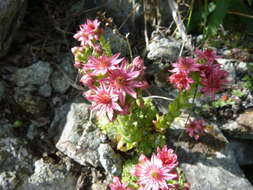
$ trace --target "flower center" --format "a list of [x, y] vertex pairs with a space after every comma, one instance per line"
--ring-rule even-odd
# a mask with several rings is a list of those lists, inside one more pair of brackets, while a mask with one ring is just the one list
[[89, 24], [88, 27], [90, 30], [94, 30], [95, 28], [95, 26], [93, 24]]
[[121, 87], [124, 86], [125, 82], [125, 81], [124, 77], [120, 76], [118, 76], [115, 80], [115, 84], [117, 87]]
[[159, 175], [157, 171], [155, 170], [151, 170], [150, 174], [153, 179], [158, 179], [159, 177]]
[[100, 61], [99, 65], [98, 66], [99, 69], [105, 69], [109, 64], [109, 62], [105, 60], [104, 61]]
[[182, 64], [182, 69], [184, 70], [188, 70], [192, 65], [190, 62], [184, 61]]
[[100, 97], [101, 103], [106, 104], [110, 104], [111, 102], [111, 97], [105, 94], [101, 94]]

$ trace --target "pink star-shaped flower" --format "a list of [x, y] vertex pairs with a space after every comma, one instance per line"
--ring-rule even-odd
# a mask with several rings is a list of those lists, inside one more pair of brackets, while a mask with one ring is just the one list
[[107, 115], [109, 119], [109, 120], [113, 120], [114, 111], [119, 111], [119, 112], [123, 111], [119, 104], [117, 102], [119, 97], [117, 93], [116, 94], [112, 87], [108, 87], [103, 83], [101, 83], [100, 86], [94, 89], [92, 89], [86, 92], [85, 95], [88, 100], [92, 102], [92, 106], [89, 108], [92, 110], [96, 110], [98, 111], [97, 114], [99, 116]]

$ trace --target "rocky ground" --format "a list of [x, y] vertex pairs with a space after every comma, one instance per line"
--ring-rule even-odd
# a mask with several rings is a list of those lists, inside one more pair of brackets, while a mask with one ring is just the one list
[[[0, 189], [7, 190], [101, 190], [106, 189], [112, 175], [120, 174], [125, 155], [116, 151], [105, 135], [100, 132], [92, 122], [96, 118], [90, 117], [89, 105], [81, 95], [85, 89], [78, 82], [78, 72], [73, 66], [73, 57], [69, 49], [75, 44], [72, 36], [84, 18], [93, 18], [98, 15], [103, 19], [110, 22], [109, 15], [113, 18], [115, 23], [123, 34], [130, 32], [129, 40], [132, 46], [133, 54], [144, 56], [147, 69], [146, 77], [151, 85], [149, 92], [153, 94], [174, 97], [176, 92], [165, 81], [166, 73], [170, 63], [176, 60], [181, 48], [181, 42], [168, 36], [163, 29], [152, 33], [152, 22], [149, 27], [152, 38], [146, 52], [143, 34], [144, 28], [142, 6], [134, 1], [122, 1], [112, 0], [109, 4], [104, 0], [90, 1], [77, 0], [71, 3], [67, 1], [30, 1], [0, 0], [0, 23], [5, 23], [0, 26], [0, 170]], [[221, 106], [212, 106], [209, 98], [198, 100], [195, 113], [205, 118], [211, 124], [208, 134], [197, 142], [185, 136], [181, 137], [183, 116], [174, 122], [173, 126], [168, 132], [168, 144], [176, 149], [183, 170], [187, 179], [192, 185], [191, 190], [221, 190], [234, 189], [253, 190], [253, 150], [253, 100], [252, 91], [243, 85], [242, 76], [248, 72], [248, 66], [253, 61], [251, 53], [246, 52], [247, 59], [240, 59], [231, 57], [229, 48], [217, 50], [219, 54], [225, 57], [219, 61], [228, 72], [231, 82], [227, 91], [223, 92], [220, 96], [226, 95], [233, 98], [232, 103]], [[124, 55], [129, 55], [128, 44], [125, 37], [109, 28], [106, 32], [106, 37], [110, 42], [114, 52], [120, 51]], [[168, 23], [171, 19], [169, 10], [161, 8], [161, 23]], [[161, 111], [166, 111], [165, 102], [155, 102]], [[103, 16], [103, 11], [107, 11], [108, 17]], [[235, 88], [241, 93], [232, 93]], [[154, 19], [158, 15], [152, 15]], [[128, 22], [124, 23], [129, 16]]]

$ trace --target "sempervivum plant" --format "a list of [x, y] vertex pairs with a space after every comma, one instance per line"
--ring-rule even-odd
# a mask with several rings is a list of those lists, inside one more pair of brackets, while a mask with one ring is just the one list
[[[116, 145], [117, 149], [124, 151], [134, 150], [140, 155], [138, 163], [131, 162], [122, 173], [122, 181], [117, 177], [113, 178], [113, 182], [109, 187], [113, 190], [165, 190], [169, 189], [178, 190], [185, 190], [189, 189], [188, 184], [186, 184], [179, 171], [177, 157], [173, 150], [166, 147], [164, 132], [181, 113], [184, 108], [193, 108], [194, 99], [202, 95], [213, 97], [221, 90], [225, 87], [228, 82], [226, 78], [228, 73], [221, 69], [221, 65], [217, 61], [218, 56], [215, 51], [208, 49], [204, 51], [198, 50], [194, 51], [192, 57], [180, 57], [177, 62], [172, 64], [173, 69], [168, 71], [171, 73], [167, 80], [178, 90], [178, 95], [173, 101], [169, 100], [168, 112], [164, 114], [159, 113], [153, 103], [151, 98], [163, 98], [168, 100], [168, 98], [156, 96], [146, 97], [142, 97], [142, 91], [146, 89], [148, 85], [144, 78], [145, 69], [144, 62], [139, 56], [130, 61], [123, 57], [118, 53], [113, 54], [111, 50], [110, 45], [104, 38], [104, 30], [100, 26], [101, 23], [97, 20], [87, 20], [86, 24], [81, 25], [79, 30], [73, 37], [80, 42], [80, 46], [72, 47], [72, 52], [75, 58], [75, 66], [79, 71], [82, 76], [80, 82], [89, 88], [84, 94], [85, 98], [91, 102], [90, 109], [96, 112], [97, 116], [97, 125]], [[191, 137], [197, 140], [205, 134], [205, 122], [200, 119], [195, 120], [187, 120], [185, 132]], [[157, 155], [152, 153], [157, 149]], [[151, 155], [150, 159], [144, 155]], [[163, 147], [162, 149], [156, 147]]]

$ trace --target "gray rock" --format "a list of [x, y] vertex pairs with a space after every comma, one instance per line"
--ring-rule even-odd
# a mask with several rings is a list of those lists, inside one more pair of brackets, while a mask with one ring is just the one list
[[[95, 167], [101, 166], [105, 166], [105, 170], [109, 172], [118, 172], [119, 157], [116, 157], [112, 149], [108, 154], [103, 153], [103, 147], [100, 148], [100, 155], [99, 152], [99, 148], [102, 141], [103, 143], [103, 134], [101, 134], [100, 130], [95, 126], [89, 122], [89, 105], [84, 103], [72, 103], [70, 110], [67, 116], [66, 123], [64, 129], [60, 138], [56, 145], [57, 148], [62, 152], [80, 164], [84, 165], [88, 163]], [[112, 159], [111, 161], [107, 162], [104, 161], [105, 157]], [[108, 163], [111, 164], [112, 170], [107, 169]], [[103, 164], [100, 161], [102, 158]], [[107, 146], [106, 144], [102, 146]]]
[[242, 101], [242, 106], [246, 109], [248, 109], [253, 108], [253, 95], [249, 93], [244, 101]]
[[12, 126], [12, 125], [5, 121], [1, 120], [0, 123], [0, 164], [0, 190], [2, 190], [15, 189], [17, 185], [25, 179], [32, 173], [33, 165], [33, 159], [27, 148], [27, 143], [25, 140], [13, 137], [13, 134], [11, 130]]
[[226, 124], [222, 125], [220, 125], [221, 130], [222, 130], [229, 135], [233, 137], [252, 140], [253, 138], [253, 124], [252, 120], [253, 116], [253, 110], [251, 109], [252, 110], [248, 110], [241, 114], [239, 116], [236, 121], [231, 121], [233, 120], [228, 121]]
[[35, 93], [37, 90], [36, 86], [34, 85], [32, 85], [28, 84], [27, 86], [19, 87], [14, 88], [15, 93], [18, 97], [20, 95], [31, 94]]
[[181, 130], [177, 132], [176, 128], [168, 130], [168, 138], [169, 144], [174, 144], [176, 148], [179, 159], [179, 163], [183, 170], [186, 177], [187, 181], [191, 183], [191, 190], [221, 190], [236, 189], [253, 190], [253, 187], [250, 183], [246, 178], [240, 168], [237, 162], [234, 154], [227, 140], [223, 135], [216, 126], [211, 127], [206, 131], [206, 135], [201, 137], [198, 142], [184, 134], [182, 136]]
[[67, 119], [67, 115], [70, 110], [70, 103], [66, 103], [56, 108], [54, 112], [54, 118], [50, 125], [49, 131], [50, 137], [54, 137], [54, 141], [57, 142], [59, 139], [66, 123]]
[[99, 148], [98, 149], [100, 163], [101, 163], [106, 172], [115, 176], [120, 176], [122, 171], [121, 169], [122, 164], [122, 160], [121, 159], [113, 150], [110, 145], [106, 144], [100, 144]]
[[119, 34], [115, 32], [110, 28], [107, 27], [105, 31], [105, 37], [106, 41], [108, 41], [109, 42], [113, 53], [121, 53], [121, 55], [125, 56], [129, 54], [129, 51], [127, 43], [123, 36], [122, 36]]
[[[134, 0], [108, 0], [110, 1], [106, 4], [107, 8], [107, 9], [111, 10], [111, 12], [116, 18], [122, 20], [120, 21], [124, 21], [126, 18], [131, 12], [134, 6], [136, 6], [136, 1]], [[97, 1], [101, 3], [103, 2], [99, 1]]]
[[237, 121], [238, 124], [246, 127], [249, 131], [253, 132], [253, 109], [249, 110], [246, 110], [244, 113], [240, 114], [236, 121]]
[[209, 158], [205, 156], [197, 155], [192, 155], [188, 163], [182, 163], [181, 166], [183, 169], [187, 179], [191, 184], [191, 190], [232, 190], [236, 189], [251, 190], [253, 189], [252, 185], [249, 182], [245, 177], [243, 173], [237, 163], [232, 152], [227, 149], [217, 155], [217, 156]]
[[97, 152], [100, 143], [100, 139], [96, 136], [98, 131], [93, 126], [88, 123], [89, 115], [89, 105], [84, 103], [78, 104], [73, 103], [67, 116], [66, 123], [63, 131], [59, 140], [56, 145], [58, 149], [71, 158], [82, 165], [88, 162], [90, 164], [97, 167], [99, 163], [99, 156]]
[[108, 188], [106, 187], [108, 186], [103, 183], [96, 183], [91, 185], [91, 190], [107, 190]]
[[1, 126], [0, 134], [0, 138], [11, 137], [13, 137], [13, 131], [12, 133], [11, 129], [13, 126], [7, 121], [9, 120], [0, 120], [0, 128]]
[[154, 34], [148, 47], [148, 53], [147, 58], [151, 60], [155, 60], [163, 58], [167, 59], [169, 61], [174, 62], [178, 57], [180, 50], [180, 46], [182, 45], [178, 42], [171, 39], [165, 37], [159, 34]]
[[51, 68], [49, 63], [41, 61], [38, 61], [38, 62], [30, 66], [25, 68], [19, 69], [15, 72], [13, 76], [13, 80], [15, 81], [18, 86], [35, 85], [42, 85], [48, 82], [49, 78], [52, 72], [52, 68]]
[[[105, 5], [108, 11], [107, 11], [109, 15], [113, 17], [118, 23], [122, 23], [128, 19], [128, 23], [124, 24], [123, 28], [128, 26], [130, 22], [133, 24], [135, 24], [135, 21], [140, 18], [141, 20], [140, 16], [143, 16], [144, 12], [143, 11], [143, 5], [145, 2], [146, 4], [146, 8], [145, 13], [147, 14], [148, 20], [149, 22], [153, 22], [155, 19], [159, 19], [162, 25], [168, 25], [168, 23], [171, 23], [172, 18], [171, 11], [169, 8], [168, 1], [146, 1], [143, 3], [143, 1], [139, 0], [109, 0]], [[103, 0], [95, 0], [97, 7], [98, 6], [106, 2]], [[160, 10], [158, 15], [156, 11], [156, 10], [157, 6]], [[133, 27], [136, 25], [131, 26]]]
[[26, 135], [28, 139], [32, 140], [37, 136], [39, 136], [39, 131], [40, 133], [39, 128], [39, 127], [33, 124], [30, 124], [28, 128], [27, 133]]
[[14, 189], [16, 188], [18, 183], [19, 183], [19, 179], [18, 179], [15, 171], [13, 172], [4, 172], [0, 173], [0, 190], [5, 190]]
[[3, 82], [4, 81], [0, 81], [0, 102], [3, 98], [4, 100], [5, 90], [5, 86]]
[[69, 81], [65, 78], [63, 74], [58, 72], [54, 72], [52, 76], [52, 85], [54, 90], [59, 93], [65, 93], [70, 86]]
[[37, 90], [35, 86], [31, 85], [27, 86], [22, 88], [20, 87], [15, 88], [15, 91], [14, 98], [17, 104], [21, 106], [23, 110], [24, 110], [28, 113], [32, 114], [35, 116], [39, 116], [44, 113], [47, 108], [47, 103], [46, 99], [38, 96], [34, 96], [32, 93]]
[[240, 166], [248, 165], [252, 165], [253, 163], [253, 151], [250, 150], [252, 150], [253, 142], [251, 141], [242, 140], [238, 140], [232, 139], [230, 143], [230, 147], [233, 151], [237, 161]]
[[38, 93], [42, 96], [46, 97], [50, 97], [52, 92], [52, 90], [51, 86], [47, 83], [43, 84], [43, 85], [39, 87]]
[[228, 78], [229, 81], [233, 83], [234, 83], [238, 80], [240, 80], [242, 79], [237, 77], [237, 73], [238, 71], [242, 72], [246, 72], [247, 70], [247, 63], [243, 62], [233, 61], [235, 60], [224, 59], [218, 58], [220, 59], [217, 59], [220, 64], [221, 64], [221, 68], [228, 72], [229, 73]]
[[103, 177], [102, 178], [103, 174], [94, 168], [91, 168], [91, 172], [92, 180], [91, 182], [92, 184], [90, 188], [92, 190], [108, 190], [108, 183], [109, 185], [112, 181], [112, 177], [108, 175], [104, 178]]
[[[63, 54], [59, 66], [64, 72], [64, 73], [58, 70], [54, 71], [54, 72], [52, 75], [52, 85], [55, 91], [59, 93], [64, 93], [69, 89], [70, 85], [70, 80], [68, 79], [74, 80], [75, 74], [76, 74], [73, 64], [74, 66], [74, 59], [72, 55], [68, 54], [64, 55]], [[68, 77], [65, 76], [67, 75]]]
[[17, 29], [20, 25], [23, 19], [25, 12], [27, 1], [25, 0], [1, 0], [0, 3], [0, 24], [1, 22], [0, 31], [0, 57], [4, 56], [7, 52], [10, 46]]
[[31, 155], [27, 151], [25, 143], [27, 143], [26, 141], [16, 138], [7, 137], [5, 138], [0, 138], [0, 166], [1, 164], [0, 172], [9, 171], [24, 171], [24, 173], [28, 173], [32, 171], [32, 159]]
[[63, 164], [56, 164], [46, 163], [41, 159], [35, 162], [35, 168], [34, 173], [17, 189], [22, 190], [32, 190], [36, 189], [37, 190], [74, 190], [77, 179], [76, 177], [67, 170], [65, 165]]

